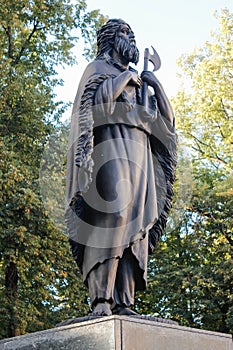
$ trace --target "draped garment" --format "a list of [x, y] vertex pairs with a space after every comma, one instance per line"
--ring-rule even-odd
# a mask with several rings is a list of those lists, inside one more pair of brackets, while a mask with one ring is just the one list
[[176, 137], [175, 128], [161, 114], [157, 107], [155, 96], [149, 96], [149, 103], [151, 110], [150, 116], [146, 116], [141, 105], [140, 92], [133, 86], [127, 86], [117, 100], [113, 101], [113, 79], [121, 73], [122, 69], [114, 63], [111, 59], [97, 60], [88, 65], [82, 79], [75, 99], [72, 116], [68, 152], [67, 177], [66, 212], [67, 227], [72, 250], [75, 259], [83, 274], [84, 281], [86, 281], [88, 274], [94, 267], [108, 259], [115, 257], [122, 257], [124, 251], [129, 245], [139, 264], [142, 284], [138, 289], [144, 289], [146, 278], [146, 265], [148, 253], [152, 252], [164, 229], [171, 204], [173, 193], [172, 187], [176, 162]]

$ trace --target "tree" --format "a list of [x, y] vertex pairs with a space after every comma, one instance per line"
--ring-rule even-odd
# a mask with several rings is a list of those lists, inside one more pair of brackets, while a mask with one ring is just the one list
[[206, 43], [204, 47], [189, 55], [181, 57], [179, 64], [187, 78], [190, 78], [192, 86], [190, 93], [184, 91], [180, 91], [175, 102], [176, 113], [179, 117], [178, 121], [180, 130], [189, 142], [199, 160], [199, 164], [205, 166], [206, 162], [220, 172], [222, 171], [224, 176], [231, 172], [233, 168], [232, 141], [233, 130], [232, 117], [233, 102], [231, 90], [232, 88], [232, 65], [233, 61], [232, 54], [232, 28], [233, 22], [232, 15], [228, 10], [224, 10], [218, 16], [220, 27], [218, 32], [212, 34], [213, 40]]
[[138, 308], [145, 312], [172, 318], [184, 325], [229, 333], [233, 331], [233, 222], [232, 208], [233, 164], [232, 152], [233, 118], [232, 82], [233, 70], [233, 14], [226, 9], [217, 15], [219, 22], [219, 28], [217, 32], [212, 34], [212, 41], [206, 43], [204, 47], [188, 55], [181, 57], [179, 63], [183, 73], [182, 77], [190, 80], [190, 85], [188, 89], [180, 91], [173, 101], [180, 137], [190, 149], [189, 153], [192, 158], [193, 184], [192, 198], [183, 215], [178, 226], [171, 232], [164, 236], [149, 264], [149, 289], [144, 302], [142, 294], [138, 296]]
[[55, 101], [54, 87], [63, 82], [57, 78], [56, 67], [60, 64], [73, 64], [75, 60], [72, 50], [80, 35], [86, 40], [86, 55], [91, 55], [91, 50], [96, 31], [105, 19], [98, 11], [86, 12], [86, 1], [55, 0], [51, 1], [35, 0], [31, 1], [25, 0], [15, 1], [3, 0], [0, 5], [0, 93], [1, 97], [0, 104], [1, 152], [1, 216], [0, 263], [1, 337], [9, 337], [53, 326], [63, 318], [83, 313], [88, 307], [86, 301], [86, 293], [82, 286], [75, 286], [75, 267], [71, 272], [72, 260], [70, 255], [66, 237], [54, 227], [47, 214], [43, 204], [39, 188], [39, 177], [40, 161], [45, 144], [50, 134], [59, 132], [59, 119], [65, 108], [64, 104]]

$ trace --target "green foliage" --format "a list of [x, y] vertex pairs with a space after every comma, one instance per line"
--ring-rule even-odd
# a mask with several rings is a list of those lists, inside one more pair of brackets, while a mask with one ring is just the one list
[[66, 236], [51, 223], [43, 204], [39, 186], [39, 176], [40, 164], [45, 145], [50, 135], [60, 133], [59, 119], [66, 107], [60, 102], [55, 102], [54, 87], [62, 83], [55, 74], [57, 65], [72, 64], [76, 61], [71, 52], [80, 35], [84, 38], [89, 55], [93, 54], [91, 49], [96, 31], [105, 19], [97, 10], [87, 14], [85, 1], [53, 0], [49, 1], [39, 0], [22, 0], [16, 1], [2, 0], [0, 6], [0, 123], [1, 137], [0, 144], [2, 157], [0, 161], [1, 182], [0, 184], [1, 192], [0, 196], [1, 208], [0, 220], [1, 224], [0, 241], [0, 314], [1, 327], [0, 337], [8, 337], [51, 327], [63, 319], [87, 313], [86, 291], [82, 285], [80, 275], [73, 263]]
[[[233, 332], [233, 206], [233, 157], [233, 101], [232, 97], [233, 55], [233, 14], [224, 9], [217, 17], [219, 21], [219, 30], [213, 34], [212, 42], [207, 42], [203, 48], [189, 55], [181, 57], [179, 63], [183, 72], [183, 78], [189, 79], [190, 87], [179, 92], [173, 102], [177, 118], [178, 130], [181, 139], [190, 149], [189, 154], [192, 159], [192, 168], [193, 176], [191, 200], [180, 218], [180, 224], [161, 241], [149, 263], [149, 269], [148, 292], [139, 295], [136, 307], [142, 312], [163, 317], [169, 317], [184, 325], [228, 333]], [[177, 187], [182, 186], [178, 182]]]
[[208, 159], [212, 165], [225, 173], [231, 172], [233, 168], [232, 148], [233, 130], [232, 115], [233, 103], [232, 96], [233, 54], [232, 40], [233, 32], [233, 20], [232, 15], [227, 10], [223, 10], [221, 14], [217, 16], [220, 26], [218, 33], [211, 34], [213, 38], [211, 42], [207, 42], [204, 47], [189, 55], [181, 57], [179, 63], [183, 71], [185, 76], [191, 78], [191, 90], [189, 94], [185, 91], [180, 91], [174, 102], [175, 107], [178, 117], [178, 127], [182, 133], [190, 142], [191, 146], [196, 152], [201, 164], [205, 164]]

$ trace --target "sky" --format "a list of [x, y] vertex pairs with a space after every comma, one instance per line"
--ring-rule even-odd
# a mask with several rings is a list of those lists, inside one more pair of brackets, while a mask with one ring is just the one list
[[[155, 73], [161, 82], [169, 98], [175, 95], [178, 90], [180, 82], [177, 76], [178, 71], [177, 60], [182, 54], [191, 53], [194, 49], [202, 46], [206, 41], [210, 40], [210, 32], [216, 30], [218, 23], [214, 16], [214, 12], [223, 8], [227, 8], [233, 13], [233, 0], [136, 0], [132, 1], [128, 0], [87, 0], [86, 2], [89, 10], [99, 9], [99, 11], [110, 18], [121, 18], [127, 22], [131, 27], [135, 34], [137, 45], [140, 51], [140, 60], [137, 68], [140, 73], [143, 68], [143, 55], [145, 47], [154, 46], [159, 54], [162, 64], [160, 70]], [[57, 89], [58, 99], [65, 102], [69, 101], [73, 102], [77, 89], [79, 81], [87, 63], [82, 57], [79, 43], [75, 49], [77, 53], [78, 60], [78, 64], [65, 70], [59, 69], [59, 77], [64, 80], [64, 86]], [[66, 112], [66, 118], [70, 114], [70, 110]]]

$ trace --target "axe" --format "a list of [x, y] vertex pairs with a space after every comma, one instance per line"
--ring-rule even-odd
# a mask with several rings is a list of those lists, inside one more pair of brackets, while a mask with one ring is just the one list
[[[153, 55], [152, 53], [151, 55], [148, 48], [145, 49], [144, 54], [144, 71], [148, 71], [148, 62], [151, 61], [154, 67], [153, 71], [157, 71], [161, 66], [161, 61], [159, 56], [157, 52], [154, 48], [155, 47], [151, 46], [153, 51]], [[144, 111], [148, 114], [148, 85], [145, 81], [143, 84], [142, 95], [142, 103], [144, 107]]]

